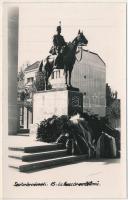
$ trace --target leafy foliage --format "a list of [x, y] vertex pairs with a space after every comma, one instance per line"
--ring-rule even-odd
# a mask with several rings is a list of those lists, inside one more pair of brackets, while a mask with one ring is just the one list
[[[38, 71], [36, 77], [35, 85], [37, 90], [37, 91], [41, 91], [45, 90], [45, 72], [43, 71]], [[51, 86], [49, 82], [48, 84], [48, 88], [46, 89], [51, 89]]]
[[118, 100], [114, 100], [112, 104], [108, 107], [106, 109], [106, 117], [109, 118], [114, 118], [115, 119], [120, 118], [120, 101]]
[[32, 103], [32, 101], [24, 101], [24, 105], [28, 110], [32, 112], [33, 108]]
[[117, 123], [119, 124], [120, 122], [119, 123], [120, 117], [120, 101], [117, 97], [117, 91], [113, 92], [112, 91], [109, 85], [107, 83], [106, 85], [106, 119], [109, 125], [113, 126], [114, 127], [118, 126]]
[[37, 91], [41, 91], [45, 89], [45, 76], [44, 72], [42, 72], [38, 71], [36, 76], [36, 80], [35, 84], [37, 89]]
[[68, 116], [63, 115], [60, 117], [58, 117], [54, 115], [50, 118], [46, 119], [41, 122], [38, 128], [37, 137], [37, 139], [45, 142], [55, 142], [56, 140], [60, 135], [61, 134], [65, 132], [66, 132], [66, 125], [68, 120]]
[[117, 93], [118, 95], [117, 91], [113, 92], [111, 89], [111, 88], [107, 83], [106, 85], [106, 105], [107, 107], [111, 105], [114, 101], [115, 100], [117, 99]]

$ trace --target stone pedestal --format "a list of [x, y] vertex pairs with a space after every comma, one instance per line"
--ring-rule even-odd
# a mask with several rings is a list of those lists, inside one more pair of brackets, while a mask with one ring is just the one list
[[33, 95], [33, 124], [38, 123], [44, 119], [46, 119], [53, 116], [54, 115], [60, 116], [61, 115], [72, 115], [73, 113], [82, 112], [83, 110], [83, 95], [79, 91], [75, 91], [64, 89], [60, 88], [62, 89], [54, 89], [46, 91], [38, 92]]
[[50, 84], [51, 84], [53, 89], [57, 89], [58, 87], [58, 89], [66, 87], [65, 86], [65, 82], [64, 69], [54, 69], [49, 79]]

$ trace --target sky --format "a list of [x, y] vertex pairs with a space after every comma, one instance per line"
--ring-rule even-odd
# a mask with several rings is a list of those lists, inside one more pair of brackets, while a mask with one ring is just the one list
[[103, 59], [106, 64], [106, 82], [109, 83], [113, 90], [117, 90], [120, 97], [122, 88], [123, 71], [125, 67], [124, 63], [125, 45], [125, 4], [117, 3], [38, 3], [36, 4], [21, 4], [19, 7], [19, 55], [18, 68], [28, 63], [31, 64], [37, 61], [45, 58], [48, 54], [49, 50], [52, 45], [52, 38], [55, 33], [56, 35], [56, 28], [60, 20], [62, 24], [62, 34], [67, 42], [71, 41], [75, 38], [77, 34], [79, 29], [82, 30], [85, 36], [88, 40], [88, 44], [86, 48], [87, 49], [96, 53]]

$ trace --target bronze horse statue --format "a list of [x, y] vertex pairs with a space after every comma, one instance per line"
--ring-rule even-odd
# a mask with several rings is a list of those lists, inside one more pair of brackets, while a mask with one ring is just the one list
[[[71, 86], [71, 74], [73, 69], [74, 63], [75, 65], [76, 57], [77, 48], [80, 44], [80, 46], [87, 45], [88, 43], [88, 41], [83, 34], [83, 32], [78, 32], [78, 34], [73, 41], [68, 43], [66, 47], [64, 49], [62, 55], [62, 63], [64, 71], [65, 77], [65, 86]], [[55, 62], [55, 56], [50, 55], [46, 58], [45, 63], [44, 65], [42, 60], [39, 67], [39, 71], [43, 71], [45, 75], [45, 89], [47, 89], [48, 85], [48, 80], [53, 70], [56, 69]], [[62, 69], [62, 67], [57, 67], [57, 69]]]

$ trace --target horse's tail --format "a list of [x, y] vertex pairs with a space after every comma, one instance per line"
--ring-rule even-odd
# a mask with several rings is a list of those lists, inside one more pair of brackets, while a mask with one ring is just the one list
[[43, 64], [43, 59], [40, 63], [39, 67], [39, 71], [42, 72]]
[[46, 61], [48, 64], [50, 56], [49, 54], [46, 58]]

